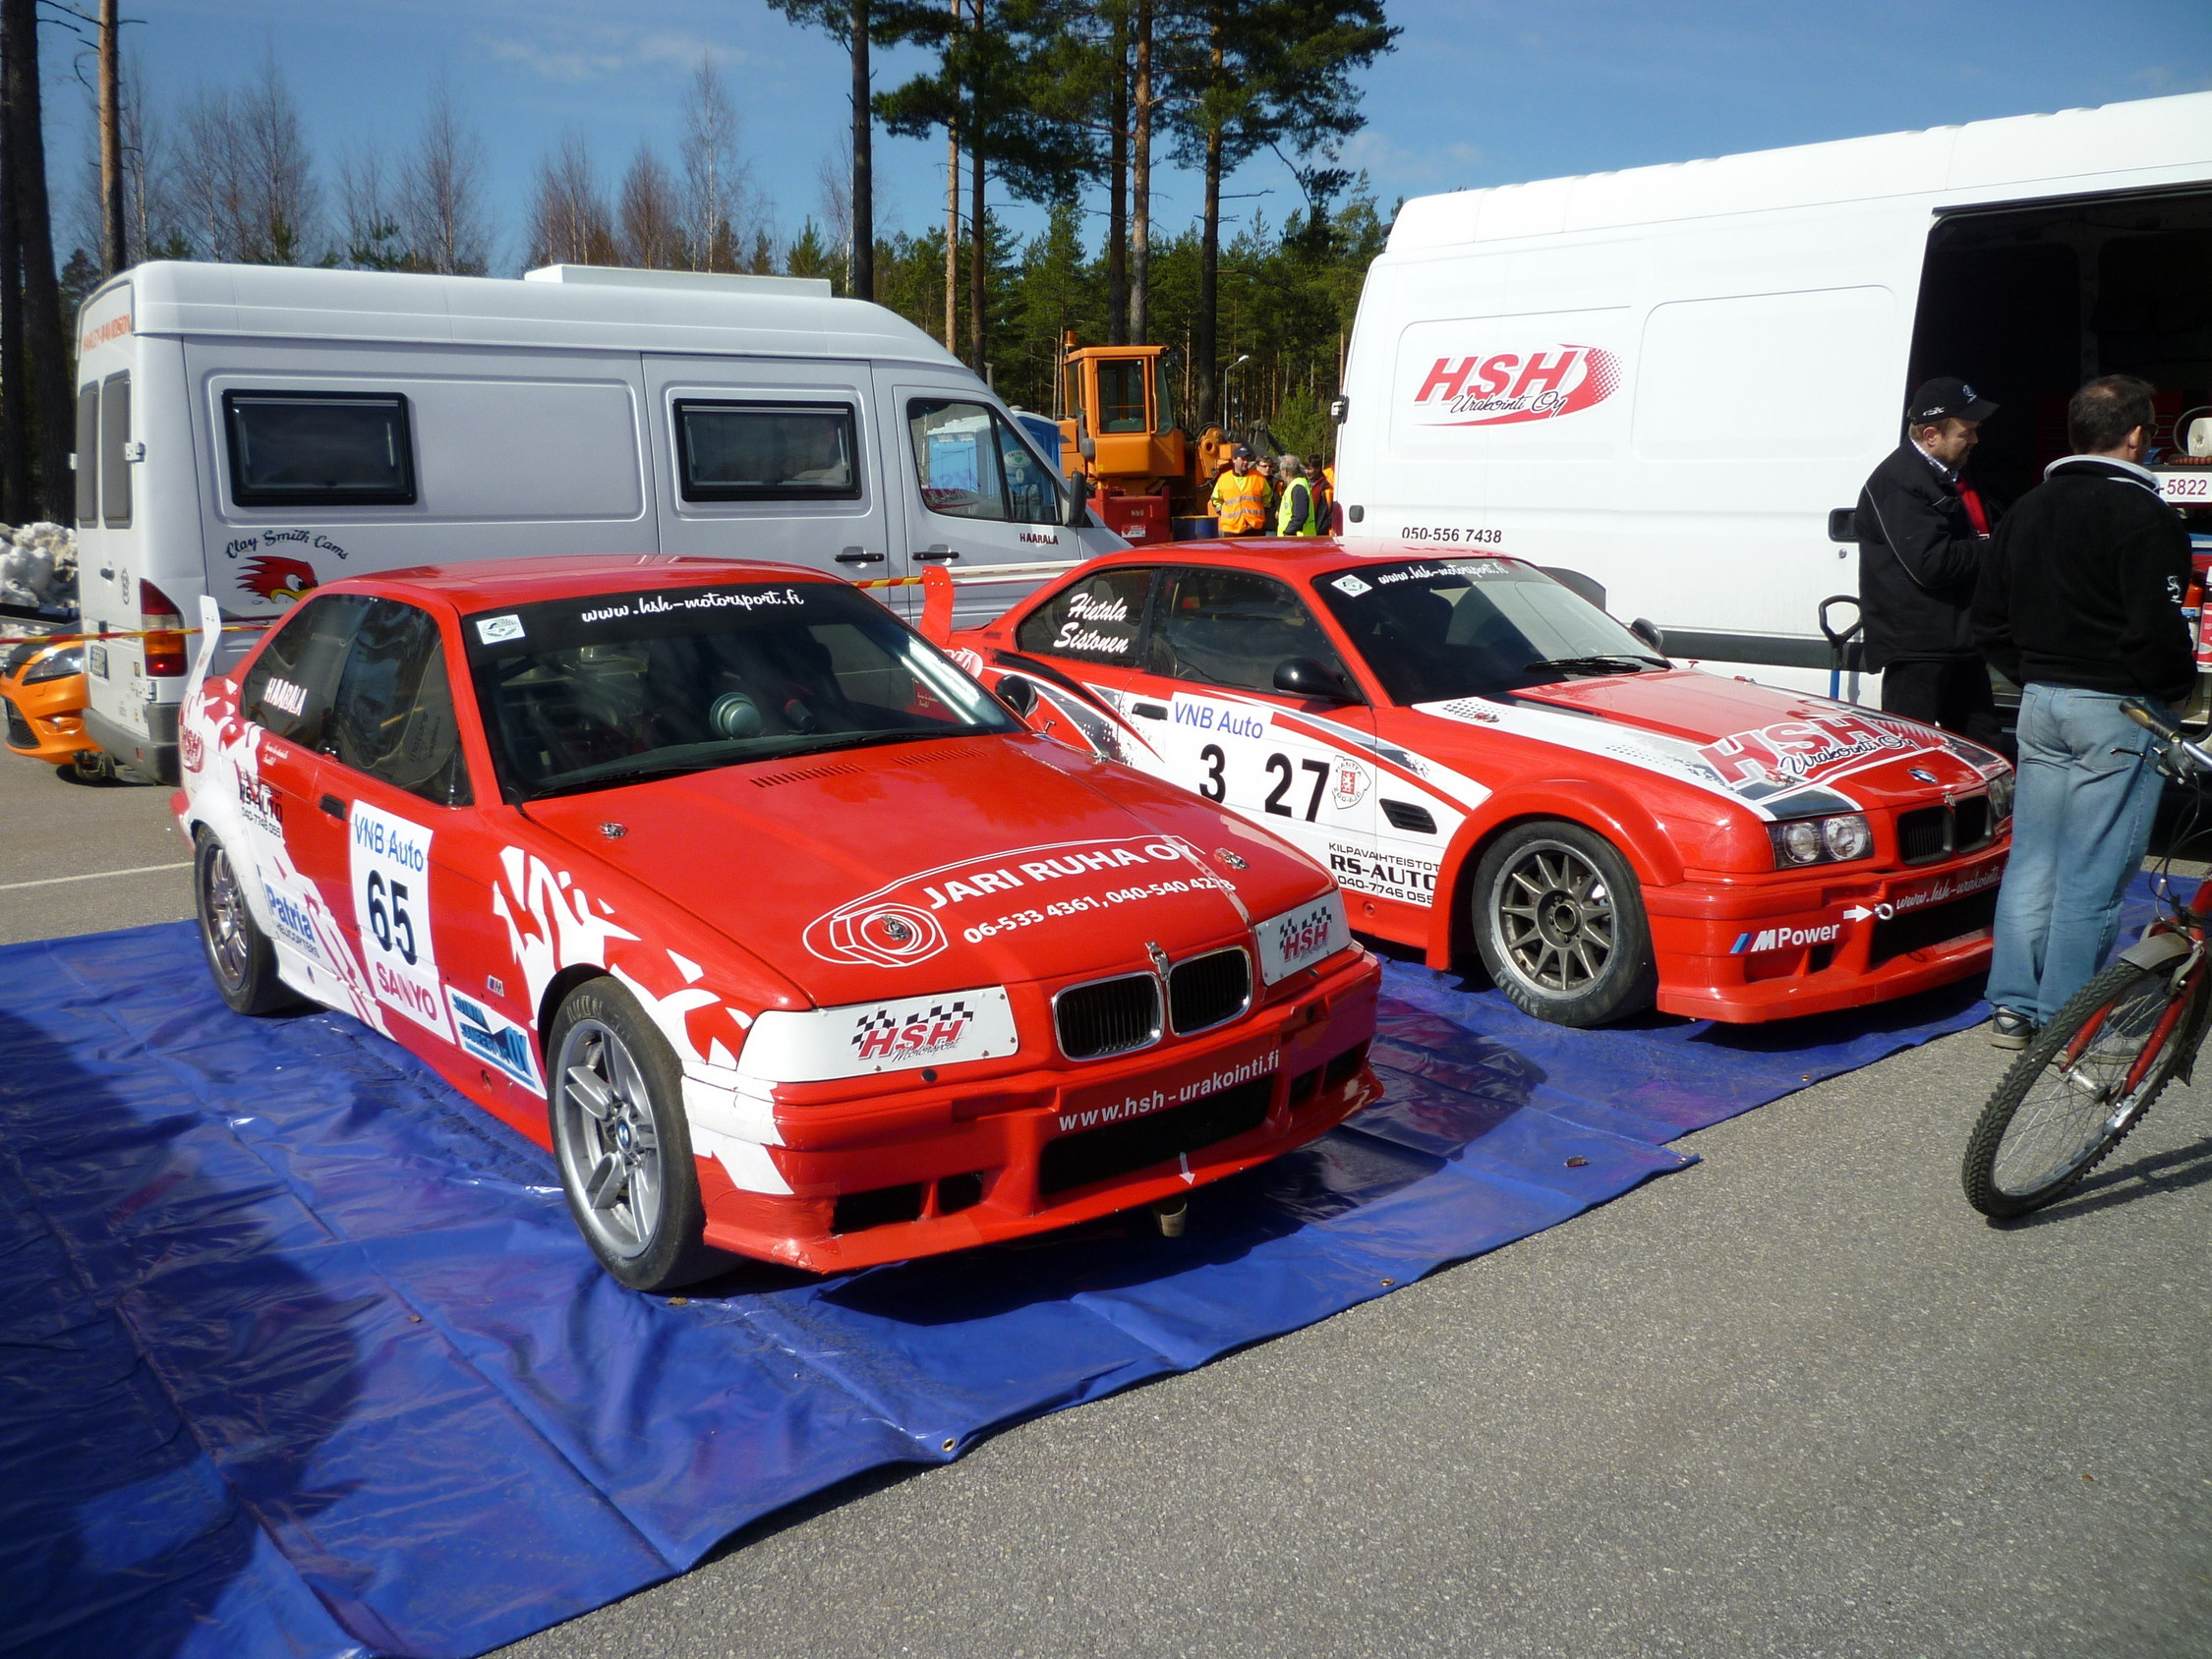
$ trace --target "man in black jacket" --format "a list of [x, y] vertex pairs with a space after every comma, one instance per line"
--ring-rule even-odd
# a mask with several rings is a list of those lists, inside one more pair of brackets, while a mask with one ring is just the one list
[[2140, 465], [2155, 419], [2151, 385], [2118, 374], [2090, 381], [2073, 396], [2067, 412], [2068, 438], [2076, 453], [2046, 468], [2045, 482], [2022, 497], [1999, 529], [1983, 566], [1973, 608], [1975, 638], [1994, 664], [2024, 687], [2018, 728], [2019, 762], [2011, 852], [1998, 903], [1988, 997], [1997, 1009], [1991, 1040], [2000, 1047], [2020, 1048], [2099, 970], [2117, 936], [2122, 896], [2144, 855], [2160, 791], [2153, 738], [2121, 713], [2129, 696], [2175, 705], [2186, 698], [2195, 677], [2195, 653], [2180, 607], [2192, 571], [2189, 538], [2177, 512], [2162, 501], [2156, 478]]
[[1973, 643], [1970, 609], [1990, 527], [1988, 510], [1962, 471], [1983, 424], [1999, 407], [1956, 378], [1936, 378], [1917, 388], [1907, 409], [1907, 438], [1874, 470], [1861, 491], [1855, 514], [1860, 549], [1860, 596], [1867, 668], [1884, 672], [1882, 708], [1996, 746], [2001, 732], [1985, 665]]

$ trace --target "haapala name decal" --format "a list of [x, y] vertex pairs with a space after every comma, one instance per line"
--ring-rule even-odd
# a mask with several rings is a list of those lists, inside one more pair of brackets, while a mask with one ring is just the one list
[[1559, 418], [1593, 408], [1612, 395], [1622, 378], [1618, 358], [1612, 351], [1588, 345], [1561, 344], [1523, 351], [1434, 357], [1415, 391], [1413, 417], [1417, 425], [1444, 427], [1497, 426]]

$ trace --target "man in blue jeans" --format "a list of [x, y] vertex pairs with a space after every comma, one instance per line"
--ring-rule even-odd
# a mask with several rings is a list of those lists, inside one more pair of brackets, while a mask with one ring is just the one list
[[2180, 608], [2192, 570], [2188, 536], [2177, 512], [2161, 500], [2156, 478], [2141, 465], [2155, 422], [2152, 386], [2131, 376], [2093, 379], [2072, 396], [2066, 415], [2072, 455], [2055, 463], [1999, 526], [1978, 579], [1973, 609], [1976, 642], [1992, 663], [2023, 688], [2011, 854], [1999, 897], [1987, 996], [1996, 1008], [1990, 1041], [2002, 1048], [2022, 1048], [2100, 968], [2116, 940], [2123, 894], [2145, 853], [2162, 783], [2153, 764], [2155, 740], [2121, 712], [2129, 696], [2173, 704], [2185, 699], [2195, 676], [2194, 649]]

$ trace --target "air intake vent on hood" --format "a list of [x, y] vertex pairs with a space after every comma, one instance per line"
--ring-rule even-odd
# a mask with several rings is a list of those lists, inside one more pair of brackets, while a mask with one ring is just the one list
[[797, 770], [758, 776], [752, 779], [756, 787], [769, 787], [832, 775], [859, 773], [863, 769], [850, 765], [833, 765]]

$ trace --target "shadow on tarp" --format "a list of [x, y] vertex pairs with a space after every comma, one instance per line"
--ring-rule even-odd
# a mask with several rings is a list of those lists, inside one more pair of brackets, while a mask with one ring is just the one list
[[1065, 1233], [828, 1280], [745, 1265], [677, 1302], [627, 1292], [601, 1272], [572, 1228], [548, 1156], [457, 1097], [395, 1045], [335, 1014], [248, 1021], [213, 996], [189, 923], [0, 948], [0, 1004], [39, 1015], [0, 1020], [0, 1115], [8, 1150], [7, 1423], [0, 1430], [0, 1653], [473, 1655], [683, 1571], [738, 1527], [872, 1468], [948, 1460], [988, 1431], [1205, 1362], [1543, 1229], [1691, 1161], [1666, 1140], [1978, 1018], [1969, 991], [1827, 1024], [1748, 1033], [1662, 1019], [1621, 1032], [1562, 1033], [1449, 976], [1392, 962], [1373, 1059], [1386, 1098], [1320, 1142], [1198, 1194], [1186, 1237], [1162, 1240], [1143, 1219], [1112, 1218]]

